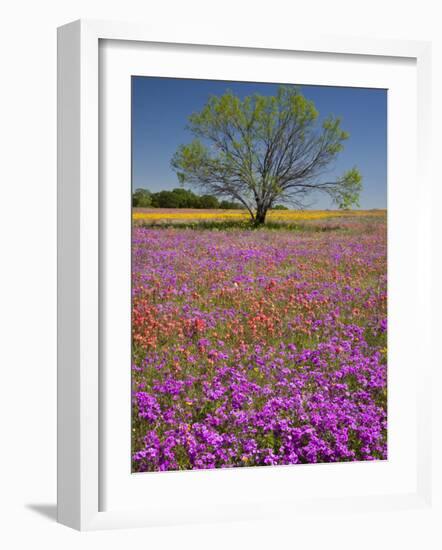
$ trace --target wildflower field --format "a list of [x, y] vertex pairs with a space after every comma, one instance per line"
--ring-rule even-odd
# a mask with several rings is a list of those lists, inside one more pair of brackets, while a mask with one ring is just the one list
[[[133, 214], [133, 219], [134, 223], [139, 225], [144, 223], [153, 224], [160, 224], [170, 222], [176, 223], [193, 221], [197, 222], [213, 220], [226, 220], [231, 221], [248, 220], [250, 216], [246, 210], [203, 210], [186, 208], [182, 209], [174, 208], [170, 209], [160, 208], [135, 208]], [[385, 218], [386, 214], [385, 210], [380, 209], [378, 210], [361, 210], [357, 211], [345, 210], [336, 211], [330, 210], [270, 210], [268, 217], [268, 221], [285, 223], [296, 222], [302, 222], [316, 220], [365, 218]]]
[[[190, 228], [139, 224], [134, 212], [132, 267], [132, 470], [136, 472], [387, 459], [387, 293], [386, 212], [379, 211], [342, 216], [337, 225], [327, 225], [327, 214], [311, 219], [316, 226], [295, 229], [282, 228], [197, 230]], [[290, 210], [272, 213], [290, 220]]]

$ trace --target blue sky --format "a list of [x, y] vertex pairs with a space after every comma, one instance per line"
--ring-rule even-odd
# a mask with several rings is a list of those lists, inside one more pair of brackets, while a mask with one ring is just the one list
[[[222, 95], [228, 88], [241, 97], [256, 93], [273, 96], [279, 84], [252, 83], [146, 77], [132, 77], [132, 183], [134, 189], [141, 187], [155, 191], [179, 187], [178, 178], [170, 166], [170, 161], [178, 146], [192, 141], [192, 135], [186, 128], [188, 116], [203, 107], [210, 95]], [[356, 165], [363, 177], [363, 191], [360, 198], [361, 208], [387, 208], [387, 91], [378, 89], [300, 85], [301, 91], [309, 99], [313, 100], [321, 118], [331, 114], [341, 117], [343, 129], [351, 135], [330, 171], [330, 176], [337, 176]], [[328, 197], [319, 194], [311, 208], [333, 208], [332, 203]]]

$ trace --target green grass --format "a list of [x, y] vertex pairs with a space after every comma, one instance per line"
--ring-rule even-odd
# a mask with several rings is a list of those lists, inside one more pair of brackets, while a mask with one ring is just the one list
[[347, 229], [339, 225], [323, 225], [307, 223], [306, 224], [268, 221], [263, 225], [257, 226], [250, 221], [246, 220], [227, 220], [221, 221], [213, 220], [204, 220], [195, 222], [142, 222], [137, 224], [138, 227], [148, 228], [163, 229], [173, 228], [178, 229], [205, 230], [220, 231], [239, 230], [251, 230], [255, 231], [268, 230], [286, 230], [302, 232], [317, 232], [340, 231], [346, 231]]

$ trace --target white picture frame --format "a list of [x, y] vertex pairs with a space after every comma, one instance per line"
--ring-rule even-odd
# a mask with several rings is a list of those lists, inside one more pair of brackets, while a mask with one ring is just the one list
[[[298, 35], [294, 38], [282, 37], [278, 43], [267, 44], [264, 39], [249, 40], [227, 35], [224, 41], [211, 44], [202, 37], [188, 37], [185, 31], [168, 36], [145, 27], [133, 24], [93, 21], [76, 21], [60, 28], [58, 32], [58, 345], [58, 522], [80, 530], [143, 526], [208, 520], [266, 516], [268, 512], [264, 502], [251, 503], [244, 513], [232, 506], [230, 512], [205, 510], [205, 503], [199, 509], [177, 504], [174, 510], [145, 508], [115, 507], [111, 510], [102, 511], [100, 485], [103, 481], [100, 456], [103, 449], [100, 416], [105, 411], [100, 403], [100, 377], [101, 369], [100, 344], [101, 324], [100, 313], [102, 265], [101, 258], [100, 211], [102, 207], [99, 182], [100, 135], [99, 50], [101, 40], [170, 44], [208, 48], [228, 48], [231, 55], [248, 49], [277, 52], [305, 52], [343, 56], [374, 56], [382, 58], [408, 58], [416, 62], [417, 80], [417, 146], [418, 180], [420, 184], [418, 221], [419, 239], [417, 281], [419, 293], [416, 303], [421, 312], [430, 311], [430, 250], [427, 244], [430, 240], [430, 217], [425, 205], [431, 204], [431, 188], [429, 174], [429, 122], [431, 114], [429, 91], [430, 67], [430, 44], [425, 42], [390, 41], [339, 37], [306, 38]], [[426, 359], [420, 367], [422, 375], [416, 382], [416, 450], [416, 489], [406, 494], [401, 492], [353, 497], [339, 497], [334, 501], [320, 497], [301, 501], [281, 500], [276, 510], [281, 516], [313, 510], [327, 510], [331, 505], [344, 511], [356, 507], [363, 510], [429, 506], [431, 501], [430, 375], [432, 358], [428, 337]], [[422, 333], [431, 333], [423, 320]]]

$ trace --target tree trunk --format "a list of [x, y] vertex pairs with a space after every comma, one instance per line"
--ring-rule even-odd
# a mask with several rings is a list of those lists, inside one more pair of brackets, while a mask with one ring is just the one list
[[262, 208], [258, 208], [254, 219], [254, 223], [256, 226], [263, 225], [265, 222], [267, 211], [267, 209]]

